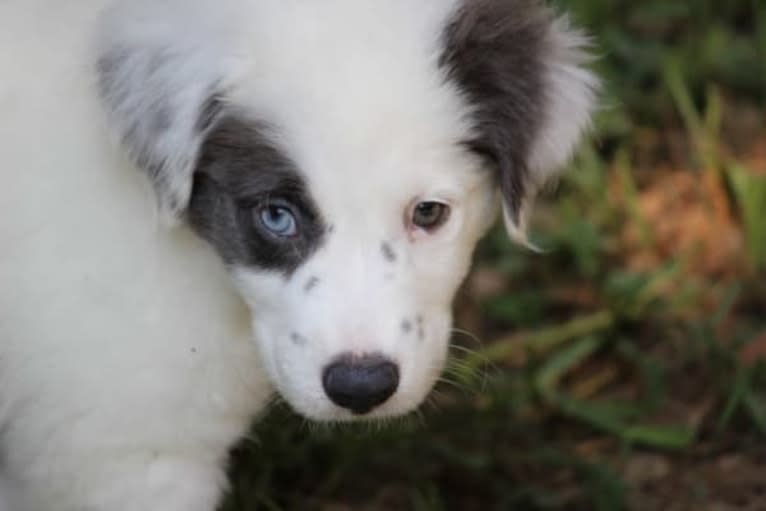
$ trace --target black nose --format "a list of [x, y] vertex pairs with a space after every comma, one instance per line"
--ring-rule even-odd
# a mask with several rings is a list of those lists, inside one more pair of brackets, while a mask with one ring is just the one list
[[329, 398], [338, 406], [345, 408], [358, 415], [365, 414], [386, 401], [397, 390], [399, 379], [399, 373], [397, 365], [380, 355], [351, 356], [347, 355], [325, 368], [323, 375], [323, 383], [324, 389]]

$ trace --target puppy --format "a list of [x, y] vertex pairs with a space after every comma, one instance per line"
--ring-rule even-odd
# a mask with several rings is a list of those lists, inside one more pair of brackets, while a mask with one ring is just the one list
[[406, 414], [422, 402], [443, 369], [451, 326], [450, 303], [469, 266], [473, 248], [500, 209], [510, 235], [521, 243], [535, 192], [567, 161], [594, 108], [595, 78], [585, 68], [584, 36], [536, 0], [120, 0], [32, 1], [8, 0], [0, 4], [0, 145], [3, 185], [0, 189], [0, 451], [7, 511], [213, 511], [222, 496], [227, 453], [275, 392], [304, 417], [319, 421], [369, 419]]

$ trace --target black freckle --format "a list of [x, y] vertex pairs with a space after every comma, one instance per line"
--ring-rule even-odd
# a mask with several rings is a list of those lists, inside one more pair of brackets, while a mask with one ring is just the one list
[[331, 234], [334, 233], [335, 229], [335, 226], [332, 224], [327, 227], [327, 233]]
[[423, 341], [425, 337], [425, 333], [424, 320], [421, 314], [416, 317], [417, 331], [417, 336], [420, 341]]
[[304, 291], [308, 293], [312, 290], [320, 283], [320, 279], [315, 276], [311, 276], [307, 281], [304, 286]]
[[193, 353], [197, 353], [197, 349], [195, 348], [191, 348], [190, 352], [191, 351]]
[[407, 334], [411, 332], [413, 328], [412, 322], [410, 320], [404, 319], [401, 324], [401, 328], [403, 332], [403, 333]]
[[396, 254], [390, 244], [384, 241], [381, 245], [381, 249], [383, 256], [385, 260], [391, 263], [395, 262], [397, 258]]
[[291, 341], [296, 345], [301, 346], [303, 346], [307, 344], [307, 339], [301, 335], [295, 332], [293, 332], [290, 336]]

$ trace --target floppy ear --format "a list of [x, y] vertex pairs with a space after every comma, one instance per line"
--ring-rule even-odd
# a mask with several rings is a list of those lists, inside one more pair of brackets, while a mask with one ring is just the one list
[[542, 186], [556, 175], [571, 154], [582, 133], [589, 124], [595, 101], [596, 78], [585, 68], [587, 39], [582, 33], [570, 26], [567, 19], [556, 15], [537, 0], [464, 0], [446, 32], [446, 48], [441, 64], [446, 67], [449, 78], [456, 81], [473, 108], [475, 132], [467, 144], [496, 168], [503, 201], [504, 222], [512, 238], [527, 245], [526, 232], [528, 214], [535, 196]]
[[133, 160], [152, 180], [161, 212], [166, 219], [174, 220], [185, 210], [191, 193], [192, 177], [202, 141], [223, 108], [222, 92], [225, 58], [223, 41], [214, 28], [214, 20], [196, 7], [197, 2], [191, 1], [186, 4], [159, 0], [134, 0], [130, 2], [118, 2], [101, 16], [97, 44], [96, 67], [98, 90], [112, 129]]

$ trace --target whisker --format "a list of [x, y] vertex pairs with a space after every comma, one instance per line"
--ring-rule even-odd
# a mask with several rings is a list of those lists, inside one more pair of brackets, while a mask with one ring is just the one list
[[468, 390], [465, 386], [465, 385], [458, 381], [443, 376], [438, 378], [437, 382], [446, 384], [460, 390]]
[[435, 411], [440, 412], [442, 411], [439, 405], [432, 395], [430, 395], [424, 400], [423, 405], [423, 407], [429, 407], [432, 409], [437, 410]]
[[456, 344], [451, 344], [449, 348], [451, 350], [452, 350], [470, 355], [475, 355], [480, 353], [479, 351], [468, 347]]
[[425, 427], [426, 423], [426, 416], [423, 411], [419, 408], [415, 410], [414, 410], [412, 419], [417, 419], [420, 426], [421, 427]]
[[451, 329], [451, 333], [460, 335], [464, 336], [473, 341], [480, 346], [484, 344], [479, 336], [467, 330], [461, 329], [462, 328], [453, 327]]

